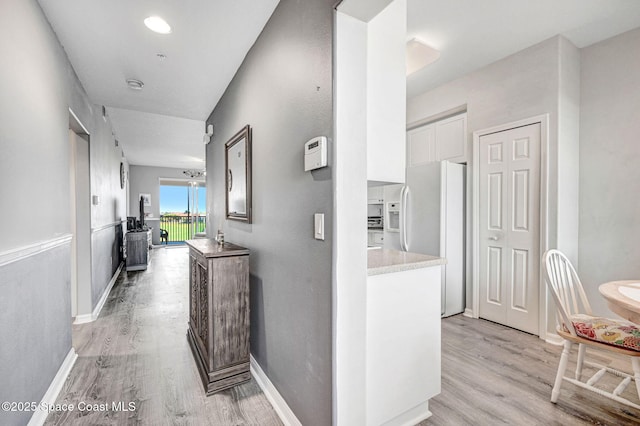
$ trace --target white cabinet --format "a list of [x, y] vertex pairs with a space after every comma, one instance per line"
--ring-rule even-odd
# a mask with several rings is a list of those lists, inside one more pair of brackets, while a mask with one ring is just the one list
[[462, 114], [435, 123], [436, 127], [436, 151], [437, 161], [447, 160], [451, 162], [458, 163], [467, 161], [466, 150], [466, 114]]
[[435, 139], [435, 125], [431, 124], [411, 130], [407, 134], [407, 148], [409, 157], [408, 166], [414, 166], [437, 161]]
[[367, 193], [368, 199], [368, 203], [371, 204], [383, 203], [383, 190], [384, 192], [383, 186], [371, 186], [373, 187], [368, 187]]
[[429, 400], [441, 392], [441, 265], [426, 268], [409, 270], [393, 273], [368, 276], [366, 298], [367, 302], [366, 343], [366, 425], [388, 425], [415, 424], [416, 419], [425, 419], [430, 416]]
[[445, 160], [456, 163], [462, 163], [467, 161], [466, 122], [466, 113], [465, 113], [410, 130], [407, 134], [408, 167]]
[[366, 103], [367, 147], [367, 179], [380, 182], [403, 183], [405, 179], [406, 157], [406, 74], [406, 0], [395, 0], [381, 12], [367, 23], [367, 80]]
[[373, 244], [376, 245], [382, 245], [384, 241], [384, 239], [383, 232], [373, 232]]
[[368, 231], [368, 246], [375, 247], [382, 247], [384, 243], [384, 232], [382, 231]]

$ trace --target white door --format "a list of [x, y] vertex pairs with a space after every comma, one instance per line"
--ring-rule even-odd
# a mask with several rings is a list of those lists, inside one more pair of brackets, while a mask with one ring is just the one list
[[480, 317], [538, 335], [539, 273], [540, 244], [540, 122], [479, 137], [479, 204], [480, 208], [479, 251], [479, 263]]

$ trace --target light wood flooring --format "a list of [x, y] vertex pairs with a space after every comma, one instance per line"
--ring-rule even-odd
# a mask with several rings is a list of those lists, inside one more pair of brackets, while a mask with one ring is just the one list
[[[135, 403], [135, 411], [92, 411], [56, 412], [49, 414], [47, 425], [281, 425], [280, 420], [254, 380], [207, 398], [186, 340], [188, 301], [188, 264], [186, 248], [163, 248], [151, 250], [152, 260], [148, 271], [121, 273], [98, 319], [93, 323], [74, 326], [74, 345], [79, 357], [56, 403]], [[430, 401], [433, 416], [419, 425], [491, 426], [498, 425], [640, 425], [640, 412], [564, 383], [558, 404], [549, 403], [549, 399], [561, 348], [545, 343], [536, 337], [488, 321], [469, 319], [460, 315], [443, 320], [442, 393]], [[623, 395], [634, 399], [632, 385]]]
[[186, 339], [188, 307], [188, 252], [186, 248], [156, 248], [151, 251], [151, 263], [146, 271], [122, 273], [117, 280], [99, 317], [94, 323], [73, 326], [73, 338], [78, 358], [67, 381], [57, 400], [57, 404], [71, 403], [108, 404], [114, 402], [135, 403], [135, 411], [92, 411], [54, 412], [49, 415], [46, 424], [59, 425], [282, 425], [278, 416], [254, 380], [211, 396], [206, 396], [191, 352]]
[[[432, 417], [421, 423], [420, 426], [443, 425], [461, 426], [466, 425], [482, 426], [505, 425], [640, 425], [640, 412], [565, 382], [557, 405], [549, 401], [562, 347], [545, 343], [537, 337], [488, 321], [471, 319], [460, 315], [442, 320], [442, 328], [442, 393], [430, 401]], [[638, 398], [633, 383], [622, 394], [627, 398], [637, 402]], [[613, 365], [626, 371], [631, 370], [630, 361], [620, 362], [616, 360]], [[603, 386], [612, 391], [620, 380], [603, 380]], [[572, 374], [575, 368], [575, 350], [567, 371]], [[585, 378], [590, 377], [596, 370], [585, 367]], [[596, 354], [599, 363], [604, 359]]]

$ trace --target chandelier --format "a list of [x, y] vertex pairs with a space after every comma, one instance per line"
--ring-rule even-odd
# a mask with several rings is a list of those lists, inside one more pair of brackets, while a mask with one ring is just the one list
[[190, 169], [189, 170], [185, 170], [184, 169], [183, 174], [190, 178], [198, 178], [202, 177], [206, 175], [206, 173], [204, 170], [200, 170]]

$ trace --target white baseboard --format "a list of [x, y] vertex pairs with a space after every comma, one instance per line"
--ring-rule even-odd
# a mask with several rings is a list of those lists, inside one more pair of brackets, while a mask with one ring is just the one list
[[27, 426], [38, 426], [43, 425], [49, 413], [48, 410], [43, 410], [39, 407], [46, 407], [54, 404], [78, 356], [74, 348], [71, 348], [46, 392], [42, 398], [38, 409], [34, 412]]
[[465, 308], [464, 313], [463, 311], [463, 316], [471, 318], [475, 318], [474, 314], [472, 309], [468, 308]]
[[275, 387], [271, 382], [252, 355], [250, 358], [250, 367], [252, 375], [263, 392], [274, 408], [276, 412], [285, 426], [302, 426], [301, 422], [300, 422]]
[[101, 311], [108, 297], [108, 296], [124, 266], [124, 262], [121, 262], [118, 268], [105, 289], [92, 313], [90, 314], [77, 315], [73, 323], [76, 324], [82, 324], [92, 322], [98, 318]]
[[424, 420], [428, 419], [432, 414], [429, 409], [429, 400], [423, 402], [417, 406], [387, 421], [382, 424], [384, 426], [391, 425], [412, 426], [417, 424]]
[[93, 314], [84, 314], [82, 315], [77, 315], [74, 320], [73, 324], [80, 324], [89, 323], [95, 320], [93, 317]]
[[545, 342], [551, 344], [560, 346], [564, 344], [564, 339], [558, 335], [554, 333], [550, 333], [548, 332], [546, 336]]

